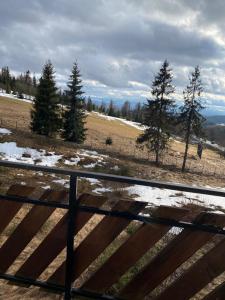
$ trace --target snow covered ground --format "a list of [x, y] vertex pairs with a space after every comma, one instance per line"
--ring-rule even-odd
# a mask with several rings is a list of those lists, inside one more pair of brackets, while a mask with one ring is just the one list
[[48, 152], [48, 153], [44, 150], [37, 151], [39, 150], [33, 149], [32, 149], [28, 147], [24, 148], [25, 147], [18, 147], [16, 143], [14, 142], [3, 142], [5, 143], [0, 143], [0, 159], [15, 162], [21, 162], [30, 164], [34, 164], [51, 167], [56, 165], [56, 164], [62, 157], [62, 155], [57, 155], [53, 152]]
[[[161, 205], [172, 206], [182, 206], [186, 204], [190, 203], [206, 207], [212, 209], [218, 213], [222, 213], [225, 208], [225, 198], [221, 197], [207, 195], [203, 195], [194, 193], [187, 192], [183, 192], [157, 188], [141, 186], [137, 185], [133, 185], [125, 188], [120, 189], [126, 191], [131, 198], [137, 201], [147, 202], [149, 206], [157, 206]], [[106, 188], [102, 183], [102, 181], [95, 179], [88, 178], [84, 180], [89, 182], [93, 187], [91, 191], [93, 193], [100, 194], [109, 193], [113, 192], [113, 187], [107, 186]], [[59, 179], [52, 181], [66, 187], [64, 188], [69, 188], [69, 180], [65, 179]], [[225, 191], [225, 188], [217, 188], [222, 191]], [[207, 188], [211, 188], [208, 185]]]
[[[51, 166], [56, 166], [60, 159], [63, 164], [68, 165], [75, 166], [79, 163], [85, 168], [89, 168], [89, 169], [93, 168], [98, 165], [102, 166], [106, 164], [106, 158], [108, 158], [108, 155], [99, 154], [98, 152], [94, 151], [84, 150], [80, 149], [75, 153], [74, 157], [64, 159], [63, 155], [58, 155], [53, 152], [48, 152], [45, 150], [40, 150], [34, 149], [27, 147], [21, 147], [17, 146], [16, 142], [4, 142], [0, 144], [0, 159], [9, 161], [26, 163], [39, 165], [53, 167]], [[10, 134], [11, 132], [4, 128], [0, 128], [0, 136], [4, 134]], [[90, 163], [85, 164], [86, 159], [90, 160]]]
[[[220, 210], [220, 208], [225, 209], [225, 198], [216, 196], [204, 195], [194, 193], [174, 191], [163, 189], [135, 185], [130, 187], [126, 188], [129, 194], [133, 196], [135, 200], [147, 202], [151, 205], [157, 205], [180, 206], [184, 204], [191, 203], [198, 205], [202, 205], [213, 209]], [[222, 191], [225, 191], [225, 188], [217, 188]], [[208, 185], [207, 188], [211, 188]]]
[[216, 149], [221, 151], [225, 151], [225, 147], [219, 145], [215, 143], [213, 143], [210, 141], [206, 140], [205, 143], [206, 144]]
[[12, 132], [9, 130], [4, 128], [0, 128], [0, 136], [3, 135], [10, 135]]
[[[106, 164], [106, 159], [110, 157], [107, 155], [100, 154], [96, 151], [85, 150], [81, 149], [76, 152], [75, 156], [70, 158], [71, 159], [66, 159], [63, 163], [66, 165], [70, 165], [74, 166], [80, 164], [85, 168], [91, 169], [92, 168], [96, 167], [97, 165], [102, 166]], [[84, 162], [87, 158], [91, 160], [91, 162], [87, 164], [82, 164], [83, 160]]]
[[1, 96], [12, 99], [21, 101], [29, 103], [32, 103], [34, 99], [34, 97], [29, 95], [23, 94], [24, 99], [19, 98], [15, 95], [11, 93], [11, 94], [6, 93], [4, 90], [0, 90], [0, 96]]
[[125, 124], [136, 128], [140, 130], [144, 130], [145, 128], [146, 127], [142, 125], [139, 123], [135, 122], [120, 118], [117, 117], [107, 116], [98, 112], [93, 112], [93, 113], [102, 118], [106, 119], [110, 121], [119, 121]]

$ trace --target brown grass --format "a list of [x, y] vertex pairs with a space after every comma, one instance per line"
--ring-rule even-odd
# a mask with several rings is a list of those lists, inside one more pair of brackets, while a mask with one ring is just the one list
[[[207, 149], [203, 150], [203, 157], [201, 161], [197, 157], [195, 144], [190, 146], [189, 157], [186, 168], [191, 170], [183, 174], [180, 171], [184, 149], [184, 144], [176, 141], [171, 141], [170, 148], [163, 161], [164, 165], [159, 168], [154, 166], [150, 159], [155, 159], [151, 155], [149, 162], [147, 160], [148, 156], [147, 152], [136, 148], [135, 142], [136, 138], [141, 132], [137, 129], [118, 121], [109, 121], [93, 113], [87, 116], [87, 140], [81, 148], [85, 147], [102, 152], [110, 153], [111, 159], [118, 158], [119, 160], [113, 163], [127, 166], [131, 170], [130, 175], [145, 178], [186, 183], [192, 183], [201, 185], [224, 186], [224, 179], [225, 161], [217, 152]], [[4, 138], [5, 141], [15, 141], [21, 146], [27, 146], [37, 148], [43, 148], [49, 151], [56, 151], [56, 153], [61, 153], [65, 155], [73, 155], [79, 146], [72, 143], [67, 143], [59, 139], [48, 138], [32, 134], [29, 129], [30, 115], [31, 104], [18, 100], [14, 100], [2, 97], [0, 97], [0, 115], [3, 121], [2, 127], [11, 128], [13, 131], [13, 135]], [[113, 143], [110, 147], [105, 145], [105, 138], [110, 135], [113, 139]], [[17, 120], [17, 129], [15, 128]]]

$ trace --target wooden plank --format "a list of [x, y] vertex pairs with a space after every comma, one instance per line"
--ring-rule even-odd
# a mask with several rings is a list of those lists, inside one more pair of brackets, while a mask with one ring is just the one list
[[[105, 249], [127, 226], [131, 221], [127, 219], [119, 217], [105, 216], [98, 225], [97, 225], [74, 251], [73, 280], [79, 277], [82, 272], [102, 253]], [[117, 203], [113, 208], [113, 210], [118, 211], [130, 211], [134, 213], [138, 213], [145, 207], [146, 203], [144, 203], [133, 201], [128, 201], [122, 200]], [[57, 269], [49, 279], [50, 282], [55, 282], [62, 284], [64, 283], [65, 265], [65, 260], [61, 266]]]
[[[131, 267], [164, 235], [171, 229], [171, 226], [167, 226], [158, 224], [150, 224], [148, 225], [144, 224], [113, 254], [82, 287], [83, 289], [99, 293], [103, 293], [109, 288]], [[161, 207], [153, 214], [157, 217], [162, 218], [168, 218], [168, 214], [171, 219], [179, 220], [190, 211], [184, 209], [168, 207]]]
[[[22, 203], [10, 201], [2, 200], [0, 202], [0, 235], [2, 232], [7, 226], [22, 206], [24, 204]], [[27, 197], [33, 192], [35, 188], [34, 187], [19, 185], [12, 185], [9, 189], [6, 194], [8, 195], [21, 197], [25, 198]]]
[[[67, 212], [52, 230], [21, 267], [17, 272], [16, 275], [20, 276], [29, 277], [35, 279], [39, 277], [40, 275], [57, 256], [66, 246], [67, 236], [68, 214]], [[107, 198], [85, 194], [84, 194], [79, 197], [79, 203], [86, 205], [99, 207], [103, 205]], [[92, 213], [78, 211], [75, 218], [75, 234], [84, 226], [93, 215]]]
[[203, 300], [224, 300], [225, 296], [225, 282], [223, 282], [223, 283], [216, 287], [213, 291], [203, 298]]
[[169, 299], [180, 300], [186, 300], [191, 298], [215, 278], [225, 271], [225, 262], [224, 258], [225, 248], [225, 238], [220, 243], [207, 253], [193, 265], [180, 277], [161, 294], [155, 299], [160, 300], [165, 300]]
[[[6, 241], [0, 249], [0, 271], [5, 272], [15, 260], [31, 240], [37, 233], [42, 226], [47, 220], [54, 211], [56, 209], [53, 207], [33, 206], [29, 212]], [[47, 201], [58, 201], [65, 200], [67, 196], [67, 191], [59, 191], [47, 190], [40, 198], [40, 200]]]
[[[148, 294], [155, 288], [165, 279], [172, 273], [184, 262], [196, 252], [200, 248], [211, 239], [214, 235], [210, 233], [199, 231], [194, 231], [186, 229], [184, 230], [163, 249], [141, 272], [131, 280], [129, 284], [121, 291], [120, 295], [122, 298], [129, 299], [132, 294], [132, 299], [141, 299]], [[225, 215], [205, 213], [201, 213], [196, 219], [195, 222], [198, 223], [223, 227], [225, 224]]]

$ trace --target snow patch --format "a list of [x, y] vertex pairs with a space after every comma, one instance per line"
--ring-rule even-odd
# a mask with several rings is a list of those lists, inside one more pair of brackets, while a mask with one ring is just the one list
[[110, 121], [119, 121], [129, 126], [135, 127], [136, 129], [140, 130], [144, 130], [147, 128], [139, 123], [135, 122], [120, 118], [117, 117], [107, 116], [98, 112], [92, 112], [102, 118], [106, 119]]
[[0, 135], [10, 135], [12, 132], [9, 130], [4, 128], [0, 128]]
[[50, 189], [51, 188], [50, 185], [46, 185], [48, 186], [43, 186], [42, 189]]
[[0, 92], [0, 96], [12, 99], [21, 101], [29, 103], [33, 103], [34, 97], [30, 95], [23, 94], [24, 99], [23, 97], [23, 99], [17, 97], [19, 96], [15, 95], [12, 93], [9, 94], [4, 91], [6, 90], [1, 90]]
[[53, 180], [53, 182], [64, 186], [65, 188], [69, 188], [69, 180], [67, 179], [56, 179], [58, 180]]
[[80, 161], [81, 160], [80, 157], [74, 157], [76, 158], [72, 158], [69, 160], [66, 159], [64, 162], [65, 165], [73, 165], [73, 166], [78, 164]]
[[99, 187], [95, 189], [91, 192], [93, 192], [99, 194], [106, 192], [110, 192], [113, 190], [109, 188]]
[[55, 166], [62, 157], [62, 155], [56, 155], [46, 156], [46, 152], [45, 150], [41, 150], [39, 151], [35, 149], [19, 147], [17, 145], [15, 142], [6, 142], [4, 143], [0, 143], [0, 155], [3, 160], [11, 161], [16, 162], [22, 162], [30, 164], [35, 164], [43, 166]]
[[100, 184], [100, 181], [98, 179], [92, 178], [85, 178], [85, 180], [87, 180], [91, 185]]
[[87, 165], [83, 165], [84, 168], [95, 168], [97, 166], [98, 162], [94, 162], [96, 163], [91, 163]]
[[[124, 189], [130, 193], [128, 194], [133, 196], [135, 200], [147, 202], [151, 205], [160, 206], [158, 205], [177, 206], [181, 206], [182, 204], [191, 202], [195, 204], [202, 205], [207, 207], [216, 208], [220, 207], [223, 209], [225, 209], [224, 197], [213, 196], [209, 195], [205, 195], [187, 192], [172, 191], [170, 190], [142, 186], [135, 185]], [[220, 188], [221, 191], [225, 189]]]

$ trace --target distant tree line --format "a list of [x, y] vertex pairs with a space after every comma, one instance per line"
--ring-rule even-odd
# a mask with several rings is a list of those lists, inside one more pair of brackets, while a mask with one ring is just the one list
[[12, 93], [16, 95], [20, 98], [23, 98], [23, 94], [34, 96], [35, 96], [36, 92], [37, 84], [37, 79], [34, 73], [32, 76], [31, 73], [28, 69], [25, 73], [24, 73], [17, 76], [12, 75], [9, 69], [7, 66], [2, 68], [0, 71], [0, 89], [1, 89], [5, 90], [8, 94]]
[[92, 97], [89, 97], [85, 99], [85, 109], [89, 112], [95, 111], [109, 116], [127, 119], [135, 122], [142, 123], [144, 116], [144, 105], [139, 102], [134, 106], [133, 107], [129, 101], [125, 101], [121, 107], [116, 106], [113, 101], [114, 100], [110, 100], [109, 104], [107, 104], [103, 101], [100, 105], [95, 103], [91, 98]]

